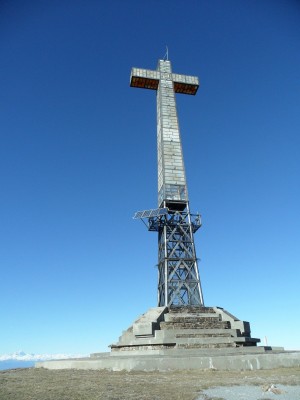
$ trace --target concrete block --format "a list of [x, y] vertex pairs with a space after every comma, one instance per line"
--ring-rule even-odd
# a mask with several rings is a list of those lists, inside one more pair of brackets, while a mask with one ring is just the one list
[[166, 307], [158, 307], [154, 308], [151, 308], [137, 320], [133, 325], [133, 334], [136, 336], [152, 336], [154, 335], [154, 331], [158, 326], [159, 322], [163, 319], [163, 316], [167, 309]]
[[228, 370], [246, 370], [269, 369], [284, 367], [300, 367], [300, 352], [282, 352], [284, 353], [264, 354], [226, 354], [201, 356], [197, 355], [193, 356], [188, 355], [184, 356], [174, 356], [154, 355], [148, 356], [144, 355], [135, 357], [115, 357], [105, 356], [97, 358], [75, 359], [52, 361], [36, 362], [35, 368], [58, 369], [85, 369], [98, 370], [105, 369], [113, 371], [119, 371], [123, 370], [132, 371], [150, 371], [157, 370], [161, 371], [176, 370], [201, 370], [205, 369]]
[[222, 321], [226, 321], [230, 322], [231, 328], [234, 329], [238, 330], [240, 336], [247, 335], [245, 336], [250, 336], [251, 332], [250, 330], [250, 326], [249, 322], [240, 320], [236, 317], [231, 314], [227, 311], [222, 308], [218, 307], [214, 307], [215, 312], [221, 316]]

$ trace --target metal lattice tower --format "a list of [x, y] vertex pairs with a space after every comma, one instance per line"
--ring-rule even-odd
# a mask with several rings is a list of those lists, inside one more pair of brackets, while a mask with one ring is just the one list
[[147, 226], [149, 230], [158, 232], [158, 306], [184, 306], [193, 305], [204, 306], [203, 298], [197, 262], [194, 240], [194, 234], [201, 226], [200, 215], [190, 214], [188, 195], [182, 149], [176, 106], [175, 93], [195, 95], [199, 86], [199, 81], [197, 77], [177, 74], [172, 73], [170, 60], [159, 60], [157, 70], [151, 70], [132, 68], [130, 86], [134, 87], [157, 90], [157, 142], [158, 164], [158, 209], [142, 211], [135, 214], [134, 218], [147, 219]]

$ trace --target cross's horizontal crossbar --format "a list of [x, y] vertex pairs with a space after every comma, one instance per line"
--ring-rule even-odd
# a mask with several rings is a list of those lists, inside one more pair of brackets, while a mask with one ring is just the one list
[[160, 79], [169, 79], [173, 81], [174, 89], [174, 93], [180, 93], [194, 95], [196, 94], [199, 87], [199, 81], [197, 77], [177, 74], [168, 74], [165, 76], [158, 71], [142, 69], [138, 68], [132, 68], [130, 83], [130, 87], [135, 87], [156, 90], [158, 89]]

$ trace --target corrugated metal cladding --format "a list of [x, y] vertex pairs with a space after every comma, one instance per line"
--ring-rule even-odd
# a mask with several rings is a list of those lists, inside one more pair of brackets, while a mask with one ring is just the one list
[[157, 125], [158, 147], [158, 160], [163, 164], [158, 168], [161, 172], [158, 187], [159, 196], [158, 200], [159, 206], [165, 200], [188, 201], [185, 172], [177, 113], [175, 96], [173, 82], [173, 76], [170, 61], [164, 61], [160, 60], [158, 64], [158, 69], [161, 74], [160, 83], [157, 92]]
[[130, 81], [130, 85], [134, 87], [157, 90], [157, 141], [158, 163], [158, 193], [159, 191], [158, 205], [160, 206], [163, 200], [177, 200], [188, 201], [185, 171], [176, 105], [175, 93], [179, 93], [195, 95], [199, 86], [199, 79], [194, 76], [190, 76], [172, 73], [171, 61], [167, 60], [159, 60], [157, 70], [150, 70], [138, 68], [132, 68]]

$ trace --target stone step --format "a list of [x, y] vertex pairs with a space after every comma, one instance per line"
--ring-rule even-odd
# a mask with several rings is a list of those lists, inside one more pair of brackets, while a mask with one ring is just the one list
[[209, 349], [213, 348], [217, 349], [222, 348], [235, 348], [236, 346], [237, 345], [233, 342], [229, 343], [204, 343], [184, 344], [179, 344], [175, 347], [178, 349]]
[[188, 329], [183, 329], [161, 330], [159, 330], [155, 331], [155, 336], [158, 335], [170, 335], [170, 334], [174, 335], [174, 337], [177, 335], [188, 335], [185, 337], [193, 337], [193, 335], [201, 335], [199, 336], [206, 335], [228, 335], [234, 337], [238, 336], [237, 335], [237, 330], [234, 329], [222, 328], [213, 329], [215, 328], [208, 329], [204, 328], [198, 329]]
[[175, 348], [175, 343], [168, 343], [170, 344], [165, 343], [161, 343], [159, 344], [155, 344], [141, 345], [141, 344], [126, 346], [111, 346], [111, 349], [113, 353], [121, 352], [126, 351], [138, 352], [140, 351], [163, 350]]
[[159, 327], [163, 330], [182, 329], [230, 329], [230, 322], [228, 321], [220, 321], [213, 319], [200, 319], [196, 322], [161, 322]]
[[270, 352], [267, 347], [261, 346], [248, 346], [244, 347], [235, 347], [213, 348], [180, 348], [180, 349], [176, 347], [172, 349], [166, 351], [162, 350], [159, 354], [171, 354], [175, 356], [179, 356], [186, 355], [189, 357], [197, 356], [223, 356], [240, 354], [242, 355], [249, 354], [275, 353], [279, 353], [285, 350], [282, 348], [273, 348]]
[[184, 334], [180, 333], [182, 334], [175, 334], [175, 337], [178, 338], [186, 339], [207, 338], [226, 338], [234, 336], [230, 333], [196, 333]]
[[232, 337], [218, 337], [210, 338], [205, 337], [203, 338], [177, 338], [175, 342], [179, 345], [185, 344], [190, 345], [218, 344], [227, 344], [234, 343], [236, 342], [236, 338]]
[[209, 307], [191, 306], [180, 306], [176, 307], [170, 307], [169, 309], [169, 313], [173, 314], [180, 313], [190, 313], [194, 314], [197, 313], [215, 313], [215, 311], [213, 307]]
[[167, 322], [201, 322], [208, 319], [213, 320], [217, 320], [217, 321], [221, 320], [218, 314], [184, 314], [174, 315], [166, 314], [164, 317], [164, 321]]
[[246, 337], [237, 337], [236, 336], [235, 341], [238, 345], [247, 346], [256, 346], [256, 344], [260, 342], [260, 339], [256, 338]]
[[202, 317], [194, 316], [196, 317], [191, 317], [177, 316], [179, 317], [172, 318], [168, 321], [166, 318], [164, 321], [161, 322], [172, 323], [197, 323], [216, 322], [221, 321], [218, 316], [216, 317]]

